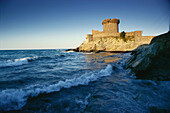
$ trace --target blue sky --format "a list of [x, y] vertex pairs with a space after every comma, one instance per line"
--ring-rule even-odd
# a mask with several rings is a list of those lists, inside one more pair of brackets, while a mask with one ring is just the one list
[[25, 49], [56, 48], [54, 49], [63, 48], [73, 48], [79, 46], [85, 39], [85, 34], [90, 34], [92, 29], [103, 31], [102, 30], [102, 20], [109, 18], [120, 18], [119, 31], [123, 31], [128, 32], [138, 30], [142, 30], [144, 35], [158, 35], [167, 32], [169, 28], [170, 9], [169, 8], [169, 0], [1, 0], [0, 3], [0, 49]]

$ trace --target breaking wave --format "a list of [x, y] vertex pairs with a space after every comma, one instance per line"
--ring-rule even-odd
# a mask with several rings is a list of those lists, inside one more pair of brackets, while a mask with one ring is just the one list
[[[28, 64], [31, 60], [32, 61], [39, 59], [52, 59], [56, 57], [41, 56], [37, 57], [39, 56], [35, 56], [33, 57], [28, 57], [17, 59], [12, 60], [8, 60], [4, 62], [0, 62], [0, 68], [4, 67], [8, 67], [17, 66]], [[57, 55], [57, 57], [62, 57], [65, 55]]]
[[2, 62], [0, 65], [0, 67], [5, 67], [18, 66], [26, 64], [28, 64], [29, 61], [32, 61], [38, 59], [38, 57], [36, 56], [34, 57], [28, 57], [17, 59], [11, 60], [5, 61], [7, 62]]
[[118, 69], [123, 69], [126, 63], [126, 60], [131, 56], [130, 53], [127, 53], [121, 56], [118, 57], [120, 58], [122, 59], [119, 59], [115, 64], [114, 62], [113, 67], [117, 68]]
[[[59, 91], [63, 88], [69, 88], [73, 86], [84, 85], [88, 85], [89, 82], [95, 81], [100, 78], [104, 76], [110, 76], [113, 70], [112, 71], [112, 66], [109, 64], [105, 69], [88, 73], [86, 73], [79, 77], [76, 77], [72, 79], [67, 79], [64, 81], [59, 81], [58, 83], [49, 85], [34, 85], [21, 89], [10, 89], [4, 90], [0, 92], [0, 111], [5, 111], [21, 109], [26, 103], [26, 102], [29, 97], [33, 97], [37, 96], [41, 93], [49, 93]], [[28, 58], [22, 61], [29, 62], [27, 61], [31, 59], [29, 59]], [[21, 60], [22, 62], [21, 58], [19, 61]]]

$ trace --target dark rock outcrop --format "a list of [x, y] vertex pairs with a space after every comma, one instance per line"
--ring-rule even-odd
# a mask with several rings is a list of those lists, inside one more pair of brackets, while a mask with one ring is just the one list
[[142, 45], [140, 46], [132, 52], [132, 56], [126, 61], [126, 67], [127, 69], [131, 69], [132, 73], [133, 71], [137, 77], [138, 78], [146, 79], [159, 80], [170, 80], [170, 32], [163, 34], [153, 38], [150, 44], [148, 45]]
[[69, 49], [65, 50], [66, 52], [70, 51], [79, 52], [79, 48], [75, 48], [77, 49]]

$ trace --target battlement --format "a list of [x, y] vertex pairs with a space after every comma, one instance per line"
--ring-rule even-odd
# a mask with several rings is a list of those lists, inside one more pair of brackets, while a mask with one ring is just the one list
[[92, 34], [98, 34], [103, 32], [98, 30], [93, 30], [92, 28]]
[[114, 18], [112, 19], [106, 19], [102, 21], [103, 28], [103, 32], [108, 33], [118, 33], [119, 31], [118, 24], [120, 23], [119, 19]]
[[119, 19], [114, 18], [112, 19], [106, 19], [102, 21], [102, 25], [110, 23], [115, 23], [119, 24], [120, 23]]

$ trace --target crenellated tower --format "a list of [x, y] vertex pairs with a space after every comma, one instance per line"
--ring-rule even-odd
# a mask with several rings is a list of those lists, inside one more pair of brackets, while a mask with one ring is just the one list
[[103, 32], [106, 33], [118, 33], [119, 31], [118, 24], [120, 23], [119, 19], [114, 18], [112, 19], [107, 19], [102, 21], [103, 28]]

